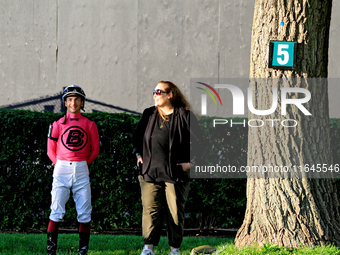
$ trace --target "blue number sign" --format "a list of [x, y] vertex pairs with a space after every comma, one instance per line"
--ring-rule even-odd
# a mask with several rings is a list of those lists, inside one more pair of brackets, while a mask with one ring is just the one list
[[292, 42], [274, 41], [270, 41], [269, 54], [269, 63], [268, 67], [270, 68], [283, 69], [295, 69], [296, 63], [296, 54], [297, 42]]

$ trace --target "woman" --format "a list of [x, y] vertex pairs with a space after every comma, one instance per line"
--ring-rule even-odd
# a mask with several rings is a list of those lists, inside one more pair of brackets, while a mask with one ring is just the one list
[[153, 247], [158, 245], [161, 233], [163, 214], [166, 218], [169, 243], [171, 249], [170, 255], [175, 255], [180, 254], [179, 249], [183, 238], [184, 216], [184, 207], [188, 197], [189, 189], [190, 149], [190, 142], [197, 144], [198, 140], [190, 125], [198, 127], [196, 118], [190, 112], [190, 107], [186, 99], [176, 85], [169, 81], [160, 81], [153, 92], [153, 96], [155, 105], [144, 110], [143, 115], [136, 128], [133, 135], [134, 152], [137, 157], [137, 165], [141, 167], [141, 174], [139, 177], [143, 209], [142, 228], [144, 243], [145, 244], [141, 255], [155, 255]]

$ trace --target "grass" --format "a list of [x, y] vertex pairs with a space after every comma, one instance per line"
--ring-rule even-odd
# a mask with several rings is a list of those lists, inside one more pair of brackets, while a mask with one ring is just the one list
[[[247, 247], [240, 249], [235, 248], [233, 238], [221, 238], [185, 237], [181, 249], [181, 254], [185, 255], [189, 255], [192, 248], [205, 244], [217, 247], [217, 251], [221, 251], [218, 255], [235, 254], [240, 254], [244, 255], [255, 254], [280, 254], [278, 255], [317, 254], [340, 254], [339, 248], [332, 246], [326, 246], [314, 248], [308, 247], [293, 249], [282, 248], [275, 245], [266, 245], [260, 248], [256, 247]], [[90, 245], [89, 255], [140, 255], [143, 246], [143, 242], [141, 236], [125, 235], [92, 235]], [[18, 254], [29, 255], [46, 254], [46, 235], [42, 234], [0, 234], [0, 255]], [[60, 234], [58, 242], [58, 255], [77, 254], [78, 242], [78, 235], [74, 234]], [[169, 249], [166, 237], [161, 237], [159, 245], [155, 248], [156, 254], [163, 255], [169, 254]]]

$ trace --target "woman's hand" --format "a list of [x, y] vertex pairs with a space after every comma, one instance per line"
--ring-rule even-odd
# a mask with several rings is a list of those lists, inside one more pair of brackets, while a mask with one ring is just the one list
[[137, 167], [139, 167], [139, 164], [143, 164], [143, 160], [141, 155], [137, 155], [136, 158], [137, 156]]
[[189, 170], [191, 165], [189, 164], [191, 163], [179, 163], [176, 165], [181, 165], [183, 170], [184, 171], [185, 171]]

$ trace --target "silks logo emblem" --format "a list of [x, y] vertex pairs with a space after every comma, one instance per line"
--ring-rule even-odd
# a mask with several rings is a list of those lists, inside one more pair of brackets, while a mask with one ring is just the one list
[[88, 141], [88, 136], [86, 132], [80, 127], [76, 126], [72, 126], [67, 129], [66, 130], [61, 137], [61, 140], [63, 144], [68, 150], [73, 151], [78, 151], [84, 148], [86, 145]]
[[[201, 113], [202, 115], [206, 115], [207, 113], [207, 96], [206, 94], [202, 94], [201, 97]], [[205, 86], [211, 90], [217, 97], [218, 98], [221, 105], [222, 107], [222, 102], [220, 97], [216, 90], [211, 86], [207, 84], [201, 82], [197, 82], [197, 83]], [[216, 100], [215, 99], [211, 92], [209, 90], [199, 87], [197, 87], [197, 88], [202, 90], [206, 92], [206, 93], [210, 95], [210, 96], [213, 100], [216, 106], [217, 106]]]

